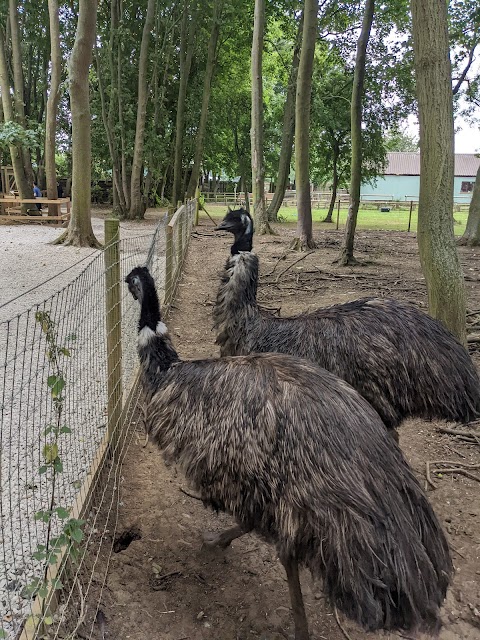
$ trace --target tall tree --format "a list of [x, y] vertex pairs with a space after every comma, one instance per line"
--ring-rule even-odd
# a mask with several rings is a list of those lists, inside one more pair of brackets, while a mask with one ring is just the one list
[[155, 0], [148, 0], [147, 11], [143, 31], [140, 52], [138, 79], [138, 88], [137, 109], [136, 130], [131, 175], [131, 196], [129, 216], [130, 219], [143, 219], [146, 207], [145, 199], [142, 197], [141, 184], [141, 177], [144, 160], [144, 147], [146, 114], [148, 94], [147, 86], [148, 82], [147, 71], [148, 73], [148, 52], [151, 32], [153, 28], [155, 19]]
[[309, 142], [312, 81], [315, 47], [317, 35], [318, 13], [318, 0], [305, 0], [303, 34], [298, 73], [296, 97], [295, 118], [295, 171], [298, 215], [297, 230], [297, 236], [293, 242], [292, 247], [298, 250], [310, 249], [315, 247], [312, 230], [312, 220], [310, 182]]
[[98, 5], [98, 0], [79, 0], [78, 19], [75, 40], [68, 67], [70, 86], [70, 96], [72, 127], [72, 212], [68, 228], [54, 243], [62, 243], [67, 245], [97, 247], [101, 246], [94, 235], [91, 222], [91, 127], [89, 85], [89, 74], [96, 31], [96, 21]]
[[218, 40], [220, 32], [220, 28], [223, 4], [223, 0], [214, 0], [211, 31], [208, 46], [207, 59], [203, 86], [202, 103], [199, 125], [196, 136], [194, 159], [187, 192], [188, 197], [193, 197], [198, 184], [204, 146], [210, 97], [213, 77], [215, 68]]
[[411, 0], [414, 59], [419, 114], [421, 163], [418, 226], [418, 240], [421, 263], [427, 287], [430, 314], [443, 322], [446, 327], [463, 342], [466, 343], [466, 311], [463, 275], [454, 240], [453, 217], [454, 155], [454, 130], [451, 67], [449, 51], [447, 5], [443, 0]]
[[345, 231], [344, 240], [339, 259], [340, 265], [348, 265], [356, 263], [353, 253], [355, 232], [360, 201], [360, 193], [362, 177], [362, 103], [366, 61], [366, 51], [369, 39], [374, 13], [374, 0], [366, 0], [365, 10], [363, 19], [361, 32], [357, 44], [356, 59], [352, 91], [351, 110], [351, 143], [352, 147], [350, 189], [350, 201]]
[[293, 53], [292, 62], [288, 84], [283, 117], [282, 134], [282, 139], [278, 164], [278, 170], [276, 180], [275, 191], [267, 213], [269, 221], [276, 221], [280, 207], [284, 197], [289, 175], [293, 149], [293, 144], [295, 129], [295, 103], [301, 43], [303, 31], [303, 12], [302, 12], [298, 27], [295, 47]]
[[[8, 67], [6, 52], [5, 35], [2, 28], [0, 26], [0, 87], [2, 99], [3, 113], [5, 122], [15, 122], [14, 114], [10, 90]], [[28, 198], [33, 196], [33, 185], [28, 183], [24, 167], [24, 157], [22, 151], [22, 146], [19, 144], [10, 144], [10, 152], [17, 189], [21, 198]]]
[[476, 246], [480, 246], [480, 164], [477, 172], [471, 200], [470, 202], [466, 228], [464, 233], [458, 243], [461, 245]]
[[180, 59], [180, 76], [175, 128], [174, 167], [174, 172], [172, 194], [172, 203], [174, 207], [183, 195], [181, 191], [182, 181], [182, 165], [184, 142], [184, 137], [186, 106], [187, 87], [191, 66], [193, 54], [194, 30], [195, 19], [189, 15], [189, 0], [184, 0], [181, 30], [179, 55]]
[[[18, 14], [18, 4], [17, 0], [9, 0], [9, 14], [11, 38], [13, 78], [15, 110], [17, 122], [26, 129], [24, 88], [24, 78], [22, 64], [22, 57], [21, 38]], [[33, 189], [33, 174], [30, 151], [27, 147], [23, 147], [22, 151], [24, 170], [27, 182]]]
[[271, 233], [265, 205], [265, 195], [264, 191], [265, 183], [264, 148], [263, 90], [263, 79], [262, 68], [265, 22], [265, 0], [255, 0], [253, 37], [252, 42], [251, 67], [252, 89], [251, 136], [252, 176], [253, 210], [257, 233], [261, 235]]
[[58, 107], [60, 99], [60, 88], [62, 73], [62, 60], [60, 44], [60, 33], [58, 0], [48, 0], [51, 61], [51, 69], [50, 88], [47, 102], [46, 117], [45, 154], [45, 166], [47, 186], [47, 195], [49, 199], [56, 199], [58, 194], [57, 187], [56, 164], [55, 165], [57, 119]]

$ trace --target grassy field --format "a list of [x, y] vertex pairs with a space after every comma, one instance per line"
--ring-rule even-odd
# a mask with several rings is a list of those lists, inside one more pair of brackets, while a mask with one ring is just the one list
[[[389, 212], [381, 212], [377, 209], [367, 209], [360, 209], [358, 216], [357, 229], [407, 231], [408, 227], [409, 210], [392, 210]], [[468, 213], [467, 211], [454, 212], [454, 229], [455, 235], [462, 235], [465, 229]], [[279, 214], [281, 222], [290, 223], [296, 222], [297, 218], [297, 212], [296, 208], [290, 207], [281, 207]], [[223, 218], [226, 212], [226, 205], [221, 205], [208, 203], [206, 207], [210, 215], [214, 218]], [[321, 223], [326, 215], [327, 209], [312, 209], [313, 222], [317, 223]], [[345, 225], [347, 214], [347, 207], [340, 209], [339, 228], [343, 229]], [[412, 213], [411, 226], [411, 232], [417, 232], [417, 211], [415, 208]], [[336, 221], [337, 211], [335, 210], [333, 218], [335, 224], [322, 224], [320, 228], [336, 228]], [[206, 214], [201, 213], [202, 217]]]

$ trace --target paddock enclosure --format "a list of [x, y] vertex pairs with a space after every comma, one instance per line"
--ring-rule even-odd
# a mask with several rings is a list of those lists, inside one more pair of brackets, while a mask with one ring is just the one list
[[[182, 359], [217, 355], [211, 315], [220, 273], [228, 254], [232, 236], [217, 234], [207, 217], [192, 229], [195, 212], [186, 206], [169, 227], [166, 220], [144, 235], [110, 242], [106, 251], [93, 256], [69, 284], [46, 301], [8, 320], [0, 314], [2, 452], [0, 580], [1, 627], [7, 638], [116, 638], [176, 640], [290, 639], [293, 630], [285, 575], [273, 549], [254, 536], [244, 536], [223, 553], [202, 549], [201, 532], [230, 526], [230, 518], [206, 512], [174, 465], [166, 467], [156, 447], [146, 444], [135, 385], [136, 365], [135, 341], [138, 307], [131, 301], [122, 280], [131, 267], [147, 262], [169, 307], [166, 322]], [[261, 272], [258, 303], [287, 315], [369, 295], [390, 296], [426, 307], [426, 288], [420, 271], [415, 235], [399, 232], [360, 232], [357, 239], [358, 267], [343, 269], [331, 264], [339, 250], [342, 235], [333, 229], [314, 232], [320, 249], [310, 254], [290, 253], [287, 249], [293, 226], [277, 225], [278, 236], [254, 237], [254, 247], [260, 258]], [[479, 528], [480, 428], [410, 420], [399, 429], [401, 447], [423, 485], [429, 476], [428, 495], [451, 541], [456, 575], [444, 608], [441, 640], [472, 640], [480, 635], [480, 545]], [[65, 359], [65, 411], [72, 430], [58, 443], [65, 470], [58, 477], [59, 502], [76, 508], [85, 521], [80, 560], [60, 565], [62, 588], [49, 592], [49, 609], [42, 608], [39, 594], [34, 601], [22, 597], [25, 585], [42, 566], [32, 556], [33, 548], [45, 535], [45, 524], [33, 517], [52, 495], [47, 474], [39, 474], [45, 441], [44, 428], [52, 418], [52, 405], [46, 380], [51, 364], [45, 354], [45, 335], [34, 315], [39, 311], [48, 311], [58, 330], [58, 345], [70, 344], [71, 355]], [[344, 638], [332, 611], [324, 603], [321, 587], [304, 572], [301, 578], [313, 640]], [[471, 354], [478, 367], [476, 324], [480, 322], [480, 275], [475, 248], [460, 248], [467, 286]], [[351, 639], [386, 637], [362, 632], [347, 620], [339, 620]], [[122, 351], [120, 375], [119, 343]]]

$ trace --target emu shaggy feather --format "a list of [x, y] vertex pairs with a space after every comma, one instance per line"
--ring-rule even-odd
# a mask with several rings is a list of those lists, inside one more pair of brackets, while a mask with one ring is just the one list
[[396, 427], [409, 416], [467, 422], [480, 417], [480, 385], [478, 375], [467, 351], [442, 324], [409, 304], [392, 299], [366, 298], [317, 310], [311, 313], [281, 319], [259, 308], [256, 301], [259, 265], [257, 256], [251, 252], [253, 228], [250, 217], [244, 210], [230, 211], [218, 228], [235, 233], [235, 242], [221, 278], [214, 313], [215, 326], [222, 356], [269, 352], [285, 353], [308, 359], [345, 380], [370, 402], [388, 428]]
[[[149, 332], [150, 340], [139, 340], [138, 352], [143, 373], [143, 384], [150, 399], [146, 409], [148, 433], [167, 458], [178, 462], [206, 505], [231, 514], [245, 530], [252, 530], [275, 546], [285, 567], [292, 562], [308, 567], [315, 578], [322, 578], [328, 601], [365, 628], [437, 631], [440, 625], [439, 611], [453, 571], [447, 542], [435, 514], [396, 443], [392, 441], [375, 410], [343, 380], [309, 362], [291, 356], [271, 354], [180, 362], [167, 333], [161, 332]], [[156, 294], [152, 278], [145, 268], [136, 268], [126, 278], [133, 295], [140, 290], [141, 307], [155, 306]], [[142, 309], [142, 314], [155, 328], [161, 318]], [[309, 638], [296, 627], [297, 640]], [[139, 324], [140, 334], [146, 325]]]

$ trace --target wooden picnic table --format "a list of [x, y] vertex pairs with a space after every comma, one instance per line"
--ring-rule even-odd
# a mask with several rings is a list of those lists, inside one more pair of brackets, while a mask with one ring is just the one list
[[[70, 216], [70, 207], [71, 203], [70, 198], [66, 198], [50, 199], [46, 197], [28, 198], [8, 197], [0, 198], [0, 221], [30, 222], [45, 223], [57, 223], [57, 227], [68, 221]], [[22, 205], [36, 205], [38, 204], [42, 205], [42, 211], [35, 207], [31, 207], [32, 210], [38, 209], [35, 215], [26, 213], [22, 213]], [[45, 206], [55, 206], [56, 210], [56, 215], [44, 213], [43, 208]], [[61, 212], [62, 205], [66, 205], [66, 213]]]

